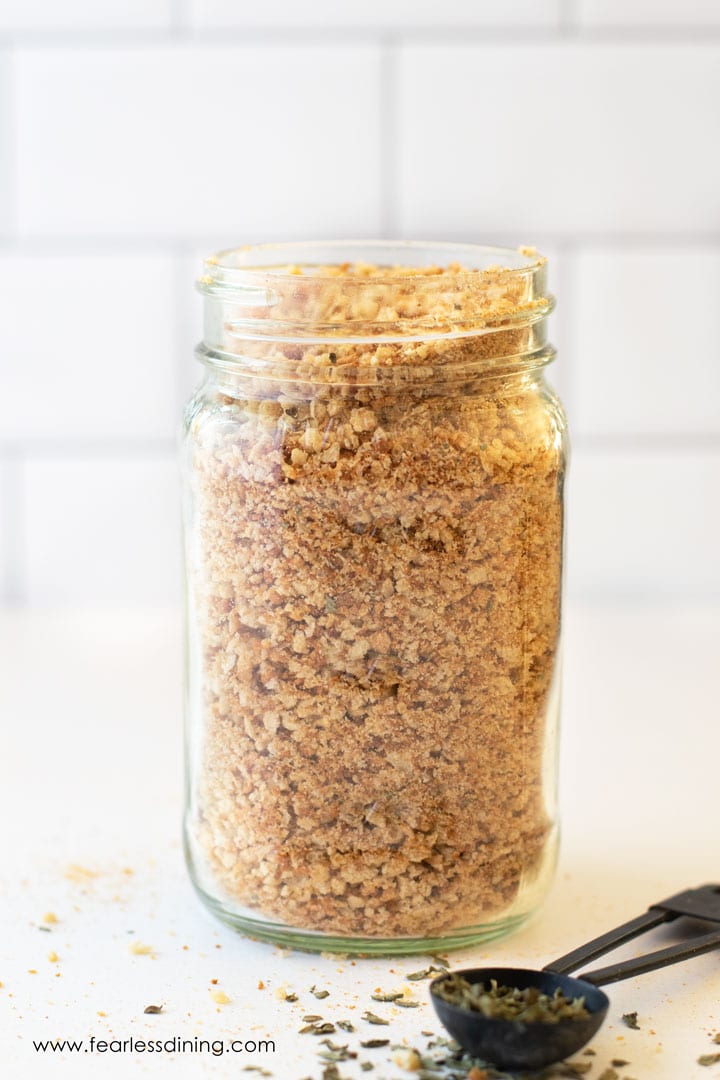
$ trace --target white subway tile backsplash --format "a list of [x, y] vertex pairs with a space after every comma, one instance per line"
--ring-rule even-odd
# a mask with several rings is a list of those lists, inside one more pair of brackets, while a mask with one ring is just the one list
[[0, 292], [6, 305], [0, 324], [0, 352], [4, 358], [0, 371], [0, 438], [18, 440], [172, 438], [177, 424], [175, 391], [177, 364], [171, 258], [161, 256], [95, 255], [6, 255], [0, 256]]
[[180, 509], [177, 465], [173, 454], [159, 456], [123, 458], [97, 456], [93, 459], [64, 457], [31, 460], [25, 465], [26, 479], [25, 516], [28, 602], [35, 606], [161, 606], [180, 603]]
[[505, 26], [557, 26], [559, 19], [560, 0], [448, 0], [441, 5], [435, 0], [296, 0], [265, 0], [261, 3], [243, 4], [233, 0], [189, 0], [189, 22], [197, 27], [239, 27], [324, 28], [329, 26], [376, 29], [444, 28], [500, 25]]
[[600, 453], [576, 449], [570, 468], [569, 499], [568, 556], [570, 594], [578, 597], [613, 597], [630, 595], [648, 599], [685, 595], [720, 598], [720, 563], [717, 538], [720, 533], [720, 451], [702, 453], [680, 448], [673, 451]]
[[715, 0], [574, 0], [574, 17], [580, 25], [610, 27], [634, 27], [651, 30], [656, 27], [720, 26], [720, 4]]
[[[250, 5], [229, 0], [23, 1], [7, 0], [0, 11], [0, 33], [19, 35], [13, 50], [0, 49], [0, 571], [0, 592], [40, 605], [131, 606], [177, 603], [180, 593], [179, 481], [171, 444], [185, 399], [202, 374], [191, 353], [201, 333], [201, 300], [192, 290], [204, 255], [220, 247], [267, 239], [380, 235], [536, 243], [550, 259], [550, 288], [559, 297], [549, 336], [560, 352], [547, 374], [567, 406], [575, 444], [569, 482], [569, 587], [574, 596], [720, 597], [720, 376], [714, 325], [720, 283], [720, 224], [720, 37], [720, 5], [713, 0], [383, 0], [268, 0]], [[552, 36], [563, 20], [581, 32]]]
[[49, 0], [3, 0], [0, 10], [0, 31], [30, 30], [47, 32], [61, 30], [160, 28], [171, 25], [173, 4], [171, 0], [67, 0], [60, 3]]
[[720, 229], [720, 149], [714, 134], [720, 124], [720, 43], [664, 44], [567, 41], [532, 44], [409, 45], [400, 50], [398, 75], [397, 170], [399, 221], [402, 234], [458, 234], [481, 230], [535, 233], [544, 231], [572, 237], [580, 233], [707, 231]]
[[257, 237], [378, 233], [380, 221], [380, 163], [377, 143], [380, 112], [379, 48], [336, 44], [329, 46], [168, 46], [151, 48], [19, 49], [16, 60], [17, 187], [19, 228], [23, 234], [146, 234], [169, 237], [194, 236], [214, 229], [234, 243]]
[[579, 253], [573, 261], [575, 302], [570, 346], [574, 368], [574, 429], [580, 434], [622, 435], [649, 434], [720, 435], [720, 355], [717, 348], [717, 299], [720, 294], [720, 251], [686, 249], [631, 252], [592, 249]]

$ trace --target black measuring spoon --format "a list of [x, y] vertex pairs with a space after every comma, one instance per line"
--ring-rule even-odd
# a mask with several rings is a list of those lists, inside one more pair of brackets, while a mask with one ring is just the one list
[[[469, 1053], [503, 1069], [516, 1070], [535, 1070], [556, 1063], [580, 1050], [598, 1031], [608, 1012], [609, 999], [599, 986], [651, 971], [720, 948], [720, 928], [643, 956], [571, 977], [568, 973], [632, 939], [645, 931], [683, 916], [720, 924], [720, 885], [708, 885], [686, 891], [650, 907], [646, 913], [597, 938], [549, 964], [541, 971], [513, 968], [463, 969], [437, 977], [430, 985], [431, 999], [440, 1020], [451, 1035]], [[584, 1018], [564, 1018], [554, 1023], [538, 1021], [533, 1022], [485, 1017], [481, 1012], [449, 1003], [436, 993], [448, 974], [461, 975], [471, 983], [483, 982], [488, 988], [493, 978], [499, 985], [522, 989], [535, 987], [551, 997], [558, 989], [569, 999], [584, 997], [589, 1016]]]

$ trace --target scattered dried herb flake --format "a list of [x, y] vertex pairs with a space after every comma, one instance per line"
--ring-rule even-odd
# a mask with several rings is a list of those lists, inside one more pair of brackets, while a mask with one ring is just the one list
[[408, 974], [404, 977], [410, 981], [418, 981], [432, 977], [433, 974], [447, 974], [447, 966], [437, 966], [432, 964], [428, 967]]
[[163, 1005], [149, 1005], [144, 1008], [144, 1014], [160, 1014], [163, 1009]]
[[389, 1045], [390, 1039], [385, 1039], [375, 1038], [373, 1039], [365, 1040], [360, 1042], [360, 1046], [367, 1049], [383, 1047]]
[[698, 1064], [702, 1066], [711, 1066], [720, 1062], [720, 1053], [715, 1053], [711, 1054], [701, 1055], [697, 1060]]
[[380, 1017], [368, 1010], [366, 1010], [362, 1015], [362, 1019], [372, 1024], [388, 1026], [389, 1025], [389, 1021]]
[[312, 1022], [305, 1025], [303, 1028], [299, 1029], [299, 1033], [309, 1033], [315, 1035], [324, 1035], [334, 1033], [336, 1029], [334, 1024], [329, 1022], [319, 1023]]
[[357, 1058], [357, 1052], [349, 1051], [347, 1047], [337, 1049], [328, 1049], [319, 1051], [318, 1056], [325, 1061], [342, 1062]]
[[637, 1012], [631, 1012], [622, 1015], [622, 1022], [629, 1028], [635, 1030], [641, 1030], [637, 1020]]

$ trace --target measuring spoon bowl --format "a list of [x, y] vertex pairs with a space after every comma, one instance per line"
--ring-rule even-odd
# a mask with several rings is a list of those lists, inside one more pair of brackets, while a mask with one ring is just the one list
[[570, 976], [519, 968], [458, 969], [451, 974], [464, 977], [470, 983], [483, 983], [489, 987], [492, 979], [500, 985], [521, 989], [534, 987], [551, 997], [558, 989], [569, 999], [583, 997], [590, 1016], [583, 1018], [563, 1018], [554, 1023], [538, 1021], [533, 1022], [486, 1017], [480, 1012], [453, 1004], [440, 997], [437, 992], [447, 975], [441, 975], [432, 981], [429, 988], [432, 1002], [440, 1021], [459, 1044], [472, 1055], [503, 1069], [514, 1070], [537, 1070], [558, 1062], [576, 1053], [595, 1035], [607, 1015], [609, 1000], [604, 992], [590, 983]]

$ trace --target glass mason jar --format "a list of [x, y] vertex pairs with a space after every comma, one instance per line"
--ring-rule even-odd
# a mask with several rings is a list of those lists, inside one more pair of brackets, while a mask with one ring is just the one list
[[467, 945], [508, 931], [529, 916], [548, 888], [556, 857], [556, 773], [566, 425], [563, 411], [542, 372], [555, 353], [545, 336], [553, 299], [545, 292], [546, 262], [537, 253], [466, 245], [351, 242], [257, 246], [228, 251], [207, 260], [199, 286], [205, 297], [205, 337], [197, 352], [206, 374], [187, 408], [183, 446], [187, 592], [187, 857], [194, 885], [220, 919], [256, 937], [307, 949], [396, 954]]

